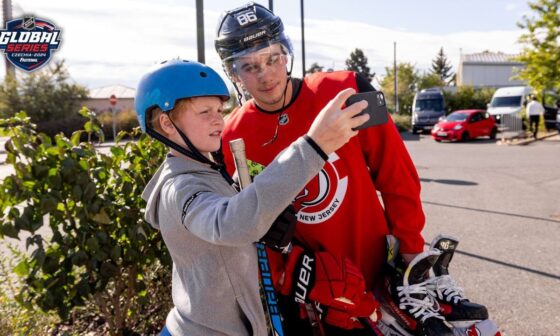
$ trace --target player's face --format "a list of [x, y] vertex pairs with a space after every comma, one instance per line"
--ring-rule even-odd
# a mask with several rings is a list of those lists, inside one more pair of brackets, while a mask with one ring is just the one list
[[287, 78], [287, 68], [288, 57], [282, 49], [281, 44], [275, 44], [253, 53], [246, 55], [235, 60], [233, 65], [235, 70], [235, 78], [241, 85], [255, 100], [258, 106], [269, 111], [277, 110], [283, 107], [285, 94], [289, 97], [290, 96], [286, 90]]

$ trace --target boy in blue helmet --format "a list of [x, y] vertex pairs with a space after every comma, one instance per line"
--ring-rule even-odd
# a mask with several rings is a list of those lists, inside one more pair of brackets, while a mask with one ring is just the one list
[[[135, 101], [136, 109], [142, 130], [171, 148], [168, 156], [146, 187], [142, 196], [147, 203], [145, 217], [150, 224], [160, 230], [173, 260], [172, 291], [174, 306], [166, 319], [166, 329], [173, 335], [267, 335], [267, 325], [259, 293], [257, 252], [253, 242], [263, 240], [269, 244], [281, 246], [289, 239], [293, 228], [275, 228], [279, 217], [306, 183], [321, 170], [328, 155], [343, 145], [358, 132], [351, 130], [367, 120], [368, 115], [354, 117], [368, 105], [364, 101], [344, 109], [340, 108], [354, 90], [344, 90], [328, 103], [312, 124], [306, 134], [300, 137], [279, 154], [248, 188], [238, 192], [220, 160], [221, 134], [223, 129], [222, 104], [230, 97], [223, 81], [215, 71], [201, 63], [178, 60], [172, 60], [156, 65], [140, 80]], [[344, 296], [358, 297], [364, 293], [364, 279], [349, 272], [351, 266], [342, 259], [330, 257], [327, 262], [337, 265], [336, 271], [339, 281], [361, 282], [363, 286], [352, 292], [345, 286], [340, 286]], [[317, 255], [316, 266], [321, 266], [322, 256]], [[322, 277], [330, 277], [317, 271], [319, 283]], [[322, 288], [316, 285], [315, 292]]]

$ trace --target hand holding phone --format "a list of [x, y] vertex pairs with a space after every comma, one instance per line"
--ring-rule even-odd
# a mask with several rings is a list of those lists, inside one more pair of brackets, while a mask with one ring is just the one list
[[360, 126], [352, 130], [361, 130], [372, 126], [381, 125], [388, 121], [388, 113], [385, 99], [384, 94], [380, 91], [371, 91], [367, 92], [357, 93], [349, 97], [346, 101], [346, 106], [349, 106], [353, 104], [362, 100], [366, 100], [368, 104], [367, 108], [362, 111], [359, 115], [367, 112], [370, 116], [369, 120]]

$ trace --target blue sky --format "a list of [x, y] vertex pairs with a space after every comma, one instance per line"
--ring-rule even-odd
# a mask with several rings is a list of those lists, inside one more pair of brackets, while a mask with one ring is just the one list
[[[385, 67], [393, 65], [393, 41], [397, 42], [397, 61], [413, 63], [421, 71], [427, 71], [439, 48], [443, 47], [455, 70], [461, 53], [474, 53], [486, 50], [516, 53], [522, 48], [515, 42], [522, 32], [516, 25], [524, 14], [530, 14], [526, 1], [513, 0], [471, 1], [437, 0], [415, 1], [395, 0], [389, 1], [343, 0], [305, 0], [306, 67], [315, 61], [328, 68], [343, 69], [345, 60], [354, 48], [361, 48], [368, 58], [370, 67], [381, 77], [385, 74]], [[107, 0], [85, 1], [55, 0], [12, 0], [15, 16], [32, 13], [41, 18], [52, 20], [63, 31], [61, 49], [55, 52], [55, 57], [65, 59], [72, 78], [78, 83], [90, 88], [106, 85], [119, 84], [135, 87], [141, 75], [155, 62], [175, 57], [197, 60], [196, 36], [195, 0], [161, 0], [157, 1], [139, 0]], [[275, 0], [274, 11], [282, 17], [295, 49], [294, 74], [301, 75], [300, 0]], [[205, 29], [206, 63], [219, 71], [220, 63], [213, 47], [213, 38], [219, 14], [224, 10], [239, 6], [246, 1], [224, 0], [205, 0]], [[268, 0], [256, 2], [269, 6]], [[0, 74], [4, 74], [3, 61]]]

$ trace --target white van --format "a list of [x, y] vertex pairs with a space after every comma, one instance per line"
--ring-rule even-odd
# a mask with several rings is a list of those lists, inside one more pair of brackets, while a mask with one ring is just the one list
[[[498, 125], [498, 130], [504, 132], [502, 137], [513, 137], [522, 135], [524, 131], [523, 120], [525, 118], [524, 109], [528, 97], [533, 91], [529, 86], [521, 86], [519, 87], [508, 87], [497, 89], [494, 94], [490, 102], [487, 106], [487, 112], [494, 117]], [[506, 133], [510, 135], [505, 136]]]
[[532, 93], [532, 89], [527, 86], [522, 86], [518, 87], [508, 87], [497, 89], [494, 94], [488, 106], [487, 112], [491, 115], [506, 115], [519, 114], [523, 109], [528, 96]]

